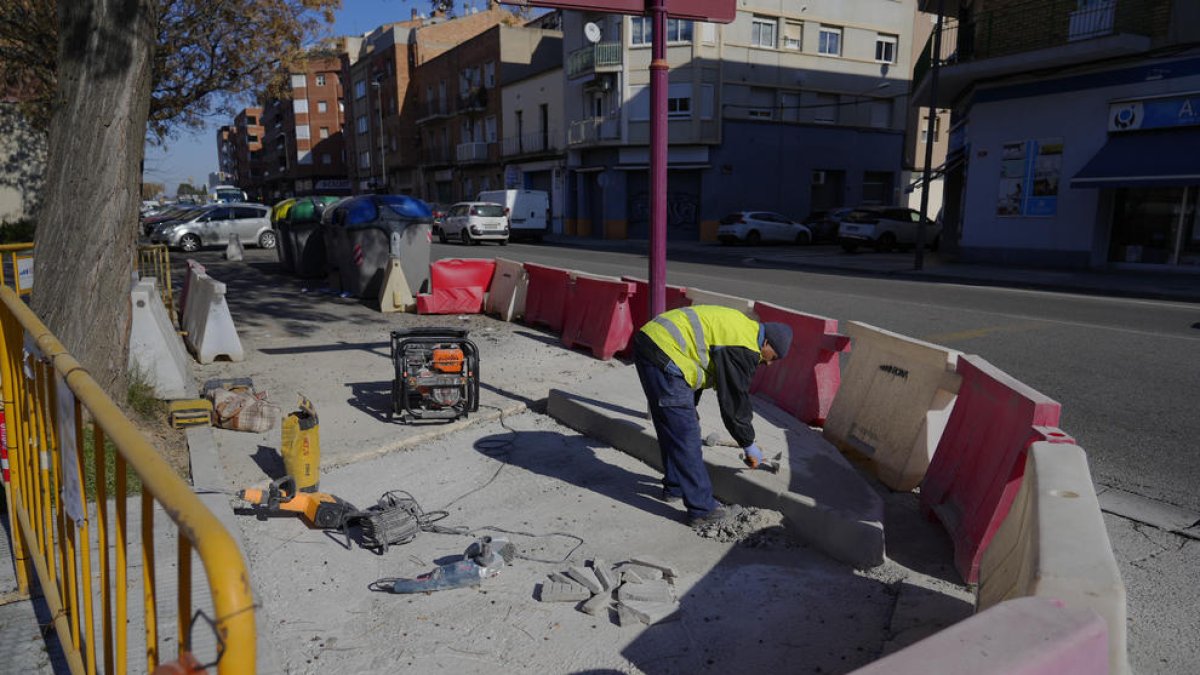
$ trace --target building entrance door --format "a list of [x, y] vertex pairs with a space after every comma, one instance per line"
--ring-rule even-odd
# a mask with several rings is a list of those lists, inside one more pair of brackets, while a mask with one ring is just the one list
[[1197, 207], [1200, 187], [1121, 188], [1116, 191], [1108, 260], [1112, 262], [1166, 265], [1185, 265], [1200, 266], [1200, 211]]

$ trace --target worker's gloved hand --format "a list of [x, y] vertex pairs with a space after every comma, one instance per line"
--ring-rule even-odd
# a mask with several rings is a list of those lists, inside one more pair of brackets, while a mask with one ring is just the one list
[[763, 455], [761, 450], [756, 443], [752, 443], [743, 449], [743, 461], [749, 468], [754, 469], [763, 461]]

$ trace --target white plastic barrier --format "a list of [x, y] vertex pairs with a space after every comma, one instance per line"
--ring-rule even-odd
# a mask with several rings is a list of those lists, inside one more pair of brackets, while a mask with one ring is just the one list
[[128, 364], [130, 371], [138, 370], [154, 388], [156, 398], [168, 400], [194, 397], [195, 393], [186, 349], [174, 328], [156, 287], [156, 278], [147, 277], [134, 283], [131, 292], [131, 328]]
[[852, 350], [824, 427], [824, 436], [840, 448], [861, 454], [873, 463], [879, 479], [894, 490], [910, 491], [919, 485], [932, 458], [956, 397], [960, 380], [955, 370], [959, 352], [894, 333], [863, 323], [851, 321], [843, 325], [843, 332], [852, 339]]
[[528, 286], [528, 275], [522, 263], [502, 258], [496, 258], [494, 271], [485, 303], [484, 312], [506, 321], [513, 321], [524, 316], [525, 303]]
[[221, 357], [236, 362], [244, 360], [244, 353], [225, 298], [226, 286], [201, 272], [191, 278], [187, 306], [182, 320], [188, 346], [201, 364], [211, 363]]
[[1046, 598], [1022, 598], [1006, 602], [980, 613], [893, 654], [854, 671], [852, 675], [921, 675], [944, 674], [985, 675], [1103, 675], [1109, 672], [1106, 657], [1106, 627], [1104, 621], [1092, 611]]
[[1090, 609], [1102, 616], [1109, 627], [1108, 658], [1111, 673], [1129, 673], [1126, 646], [1126, 592], [1108, 537], [1083, 450], [1072, 444], [1039, 442], [1033, 444], [1027, 456], [1023, 483], [1009, 512], [982, 558], [977, 596], [977, 612], [1012, 598], [1026, 596], [1038, 596], [1061, 599], [1070, 607]]
[[384, 279], [379, 298], [380, 304], [380, 311], [384, 313], [416, 311], [416, 301], [410, 288], [399, 258], [393, 256], [389, 260], [384, 272]]
[[685, 295], [690, 301], [692, 305], [716, 305], [736, 309], [757, 321], [758, 317], [754, 309], [755, 301], [735, 296], [689, 287], [685, 291]]

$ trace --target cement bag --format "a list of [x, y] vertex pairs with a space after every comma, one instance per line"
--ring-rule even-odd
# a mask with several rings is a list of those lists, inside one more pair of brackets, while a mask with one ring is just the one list
[[216, 422], [216, 426], [226, 429], [261, 433], [272, 430], [281, 414], [280, 408], [266, 400], [266, 392], [256, 394], [249, 390], [243, 389], [230, 390], [220, 388], [208, 391], [208, 395], [213, 404]]

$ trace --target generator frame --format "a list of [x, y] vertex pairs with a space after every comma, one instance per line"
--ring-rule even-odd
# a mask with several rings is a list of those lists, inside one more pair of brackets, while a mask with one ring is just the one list
[[[391, 332], [391, 357], [394, 368], [394, 377], [392, 385], [392, 416], [399, 416], [401, 421], [432, 419], [451, 421], [477, 411], [479, 403], [479, 356], [477, 346], [467, 338], [469, 330], [444, 327], [416, 327]], [[431, 349], [435, 346], [453, 344], [463, 351], [464, 360], [465, 396], [459, 403], [439, 410], [412, 407], [413, 392], [410, 390], [403, 355], [409, 347], [423, 347]]]

